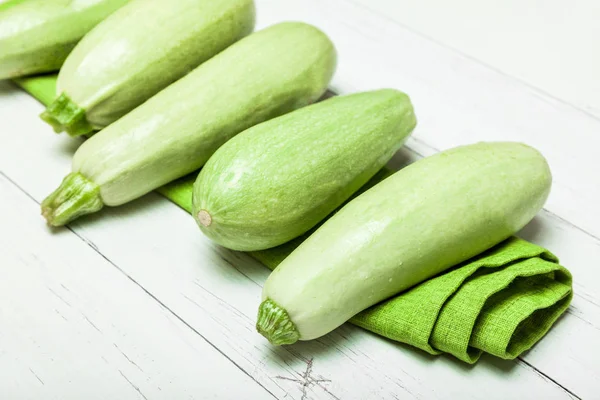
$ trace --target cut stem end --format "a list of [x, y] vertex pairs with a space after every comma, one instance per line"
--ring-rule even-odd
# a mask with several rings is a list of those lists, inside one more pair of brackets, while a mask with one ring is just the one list
[[71, 136], [78, 136], [88, 134], [93, 132], [93, 128], [87, 120], [85, 110], [81, 108], [76, 104], [64, 93], [54, 100], [40, 116], [42, 120], [51, 125], [56, 133], [65, 131]]
[[42, 202], [41, 207], [42, 214], [50, 226], [62, 226], [75, 219], [83, 215], [92, 213], [100, 210], [104, 205], [100, 196], [100, 187], [96, 184], [79, 173], [70, 173], [63, 181], [59, 187]]
[[200, 210], [197, 215], [198, 220], [203, 226], [207, 227], [211, 225], [212, 223], [212, 218], [210, 214], [205, 210]]
[[270, 299], [267, 299], [260, 304], [256, 326], [257, 331], [267, 338], [271, 344], [280, 345], [292, 344], [296, 342], [300, 339], [300, 335], [296, 327], [288, 315], [287, 311]]

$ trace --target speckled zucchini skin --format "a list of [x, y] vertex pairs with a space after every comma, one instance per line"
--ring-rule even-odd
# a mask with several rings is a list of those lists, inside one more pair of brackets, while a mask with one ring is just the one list
[[[253, 31], [255, 15], [253, 0], [131, 0], [128, 4], [112, 14], [83, 38], [66, 60], [59, 74], [57, 84], [57, 98], [60, 104], [69, 103], [69, 109], [85, 112], [85, 124], [81, 121], [75, 121], [79, 128], [75, 129], [70, 126], [72, 122], [60, 115], [51, 105], [48, 109], [51, 115], [43, 117], [58, 131], [64, 130], [73, 135], [88, 133], [93, 129], [101, 129], [115, 121], [204, 62]], [[52, 111], [56, 114], [57, 121], [52, 120]]]
[[84, 35], [116, 10], [126, 4], [130, 0], [12, 0], [0, 5], [0, 79], [14, 78], [33, 74], [56, 71], [61, 67], [69, 54]]
[[233, 45], [157, 95], [118, 121], [83, 143], [74, 156], [72, 172], [79, 173], [99, 186], [103, 204], [113, 206], [125, 203], [201, 167], [218, 148], [235, 135], [254, 125], [304, 106], [317, 100], [325, 91], [334, 71], [336, 57], [333, 45], [327, 36], [315, 27], [302, 23], [281, 23], [252, 34]]
[[204, 167], [195, 183], [193, 195], [194, 215], [201, 229], [209, 238], [226, 247], [237, 250], [251, 251], [274, 247], [305, 233], [345, 201], [387, 163], [413, 129], [416, 121], [412, 105], [407, 95], [392, 88], [332, 98], [258, 125], [242, 133], [221, 147]]
[[452, 149], [421, 160], [401, 170], [364, 193], [346, 205], [287, 257], [269, 277], [265, 285], [258, 327], [272, 342], [279, 344], [317, 338], [331, 331], [361, 311], [484, 251], [519, 231], [543, 206], [551, 188], [551, 175], [546, 159], [535, 150], [520, 143], [481, 143]]

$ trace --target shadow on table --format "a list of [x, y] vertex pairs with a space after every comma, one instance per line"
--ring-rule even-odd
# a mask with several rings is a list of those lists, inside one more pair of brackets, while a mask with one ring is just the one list
[[[160, 207], [164, 206], [166, 199], [156, 192], [151, 192], [141, 197], [121, 206], [113, 207], [106, 206], [98, 212], [80, 217], [69, 224], [69, 226], [86, 228], [101, 224], [110, 224], [110, 221], [116, 219], [132, 219], [137, 216], [147, 214], [151, 214]], [[54, 232], [65, 228], [63, 227], [49, 227]], [[57, 187], [60, 182], [57, 182]]]
[[533, 243], [539, 243], [539, 238], [544, 232], [548, 228], [545, 228], [545, 224], [542, 218], [538, 215], [537, 215], [520, 231], [517, 234], [517, 236], [525, 240], [529, 241]]
[[[435, 356], [409, 345], [388, 339], [349, 324], [345, 324], [331, 333], [321, 338], [305, 342], [301, 341], [289, 346], [272, 346], [271, 350], [274, 355], [285, 364], [292, 366], [295, 360], [300, 359], [306, 362], [313, 359], [317, 364], [319, 360], [325, 358], [329, 359], [337, 353], [359, 362], [361, 358], [370, 360], [377, 363], [377, 359], [381, 359], [383, 369], [385, 369], [386, 360], [381, 358], [382, 346], [377, 346], [376, 354], [369, 354], [369, 349], [379, 341], [383, 341], [388, 348], [383, 350], [398, 352], [422, 365], [444, 364], [452, 369], [461, 371], [463, 373], [469, 373], [476, 368], [483, 368], [505, 374], [513, 372], [519, 365], [519, 360], [504, 360], [485, 353], [476, 364], [471, 365], [463, 362], [447, 354]], [[402, 372], [411, 375], [408, 371]], [[391, 378], [397, 375], [392, 374]]]
[[9, 80], [0, 80], [0, 96], [11, 95], [20, 91], [19, 87], [11, 81]]

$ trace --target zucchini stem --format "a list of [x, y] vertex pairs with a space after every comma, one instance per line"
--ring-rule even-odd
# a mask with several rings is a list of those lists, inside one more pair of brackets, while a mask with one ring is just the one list
[[271, 344], [277, 345], [292, 344], [296, 342], [300, 339], [300, 335], [296, 327], [288, 315], [287, 311], [270, 299], [267, 299], [260, 304], [256, 326], [257, 331], [270, 341]]
[[198, 212], [197, 216], [198, 220], [203, 226], [207, 227], [211, 225], [212, 223], [212, 216], [207, 211], [203, 209]]
[[81, 108], [76, 104], [64, 93], [54, 100], [40, 116], [42, 120], [51, 125], [56, 133], [66, 131], [69, 135], [74, 137], [87, 134], [92, 132], [93, 128], [87, 120], [85, 110]]
[[50, 226], [62, 226], [75, 219], [83, 215], [92, 213], [100, 210], [104, 205], [100, 196], [100, 187], [95, 183], [78, 173], [71, 173], [65, 177], [60, 186], [42, 202], [41, 206], [42, 214]]

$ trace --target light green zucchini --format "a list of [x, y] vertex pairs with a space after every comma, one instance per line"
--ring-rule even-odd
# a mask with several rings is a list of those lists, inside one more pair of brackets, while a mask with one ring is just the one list
[[27, 75], [55, 71], [60, 68], [71, 51], [84, 35], [100, 22], [119, 8], [126, 4], [130, 0], [28, 0], [22, 1], [14, 0], [0, 5], [0, 79], [14, 78]]
[[202, 170], [194, 186], [193, 197], [194, 215], [202, 231], [218, 244], [235, 250], [252, 251], [275, 247], [304, 233], [314, 226], [345, 201], [387, 163], [413, 129], [416, 121], [410, 99], [403, 93], [390, 88], [345, 96], [335, 97], [252, 127], [229, 141], [214, 154]]
[[519, 231], [543, 206], [551, 187], [551, 174], [546, 160], [536, 150], [519, 143], [498, 142], [477, 144], [456, 148], [419, 161], [401, 170], [351, 201], [297, 248], [269, 277], [263, 289], [263, 301], [259, 309], [257, 329], [274, 344], [291, 344], [298, 340], [309, 340], [325, 335], [361, 311], [484, 251]]
[[130, 111], [164, 88], [180, 78], [202, 63], [251, 32], [254, 26], [254, 0], [132, 0], [100, 24], [83, 38], [66, 60], [59, 74], [57, 84], [57, 100], [40, 116], [58, 132], [64, 131], [73, 136], [91, 133], [95, 129], [104, 128]]
[[335, 68], [335, 50], [329, 38], [315, 27], [302, 23], [281, 23], [255, 33], [233, 45], [116, 122], [83, 143], [74, 156], [71, 174], [64, 180], [62, 185], [42, 203], [42, 213], [51, 225], [62, 225], [78, 216], [99, 210], [103, 205], [116, 206], [132, 200], [175, 179], [200, 168], [219, 147], [236, 134], [254, 125], [304, 106], [318, 99], [325, 91]]

